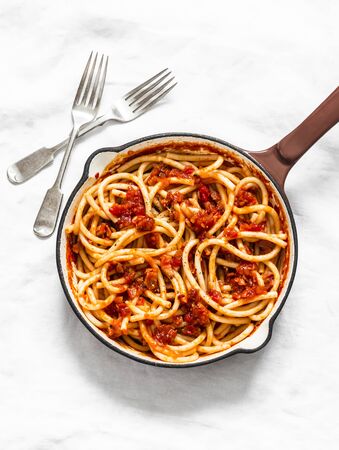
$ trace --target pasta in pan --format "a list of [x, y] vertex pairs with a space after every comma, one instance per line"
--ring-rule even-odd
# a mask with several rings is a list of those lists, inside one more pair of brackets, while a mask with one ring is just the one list
[[73, 223], [66, 229], [69, 244], [71, 281], [77, 301], [89, 321], [124, 346], [163, 361], [177, 363], [194, 361], [201, 356], [224, 351], [249, 336], [272, 311], [282, 285], [281, 263], [289, 240], [278, 211], [264, 182], [246, 166], [228, 160], [222, 155], [211, 152], [193, 153], [164, 150], [156, 153], [132, 157], [118, 166], [111, 164], [83, 194], [76, 211]]

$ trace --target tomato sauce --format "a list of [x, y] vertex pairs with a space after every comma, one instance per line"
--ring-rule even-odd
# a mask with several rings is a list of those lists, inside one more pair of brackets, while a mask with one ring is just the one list
[[147, 181], [147, 185], [154, 185], [160, 182], [166, 185], [168, 181], [168, 178], [193, 179], [194, 169], [189, 166], [182, 170], [175, 168], [170, 168], [163, 164], [159, 164], [155, 167], [154, 167]]
[[206, 233], [212, 228], [222, 215], [221, 208], [212, 206], [211, 206], [206, 209], [202, 210], [195, 214], [190, 219], [190, 226], [199, 237], [202, 233]]
[[145, 208], [143, 198], [140, 189], [135, 187], [129, 186], [126, 193], [126, 197], [119, 203], [114, 204], [109, 210], [111, 214], [119, 219], [115, 225], [120, 229], [133, 225], [133, 218], [140, 216], [145, 216]]
[[226, 279], [226, 283], [230, 284], [232, 288], [231, 294], [234, 299], [247, 298], [251, 298], [255, 296], [267, 293], [267, 289], [266, 286], [259, 286], [257, 278], [255, 272], [257, 269], [257, 263], [248, 262], [244, 262], [239, 264], [236, 269], [232, 272], [228, 272]]
[[265, 228], [266, 222], [262, 222], [258, 224], [244, 221], [239, 221], [238, 224], [240, 231], [246, 231], [261, 232], [265, 230]]
[[157, 340], [160, 344], [164, 345], [173, 344], [175, 338], [177, 334], [177, 333], [176, 329], [172, 326], [167, 324], [162, 324], [155, 328], [153, 332], [153, 336], [155, 340]]
[[249, 206], [257, 204], [257, 200], [254, 194], [244, 189], [240, 189], [236, 197], [234, 202], [235, 206], [242, 208], [241, 207]]

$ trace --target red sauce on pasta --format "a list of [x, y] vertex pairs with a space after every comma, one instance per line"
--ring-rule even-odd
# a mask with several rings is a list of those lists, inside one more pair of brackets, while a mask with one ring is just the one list
[[247, 168], [207, 151], [200, 157], [201, 146], [194, 154], [183, 159], [174, 144], [171, 153], [158, 150], [146, 152], [135, 164], [131, 155], [116, 166], [111, 166], [95, 181], [103, 194], [99, 197], [95, 188], [88, 192], [92, 197], [76, 220], [81, 217], [82, 225], [75, 221], [70, 230], [68, 259], [72, 280], [77, 279], [73, 288], [81, 307], [89, 319], [93, 317], [110, 338], [139, 351], [141, 347], [150, 355], [165, 361], [176, 362], [192, 361], [209, 354], [226, 350], [250, 335], [271, 311], [283, 284], [284, 269], [272, 270], [288, 250], [288, 238], [281, 212], [274, 202], [271, 192], [265, 192], [266, 184]]

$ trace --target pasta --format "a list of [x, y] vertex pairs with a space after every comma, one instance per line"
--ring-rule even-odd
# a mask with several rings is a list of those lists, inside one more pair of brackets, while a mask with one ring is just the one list
[[257, 327], [272, 311], [284, 281], [282, 266], [288, 246], [288, 236], [277, 205], [262, 178], [243, 163], [210, 151], [193, 152], [164, 149], [157, 152], [126, 158], [118, 165], [113, 161], [88, 189], [82, 195], [72, 223], [67, 229], [69, 248], [70, 279], [73, 291], [80, 308], [91, 323], [125, 347], [137, 353], [146, 354], [162, 361], [177, 363], [194, 361], [203, 356], [224, 351], [251, 335]]

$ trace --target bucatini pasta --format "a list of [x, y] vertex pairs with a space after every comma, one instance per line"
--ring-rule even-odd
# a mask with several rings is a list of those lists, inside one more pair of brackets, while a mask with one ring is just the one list
[[78, 205], [73, 223], [66, 229], [69, 243], [71, 282], [77, 301], [90, 322], [113, 339], [134, 350], [167, 362], [193, 362], [201, 356], [224, 351], [249, 336], [254, 330], [271, 312], [281, 289], [281, 261], [288, 243], [288, 237], [281, 223], [281, 219], [264, 182], [245, 165], [234, 163], [213, 152], [191, 153], [164, 150], [157, 153], [132, 157], [122, 164], [109, 166], [93, 185], [84, 192]]

